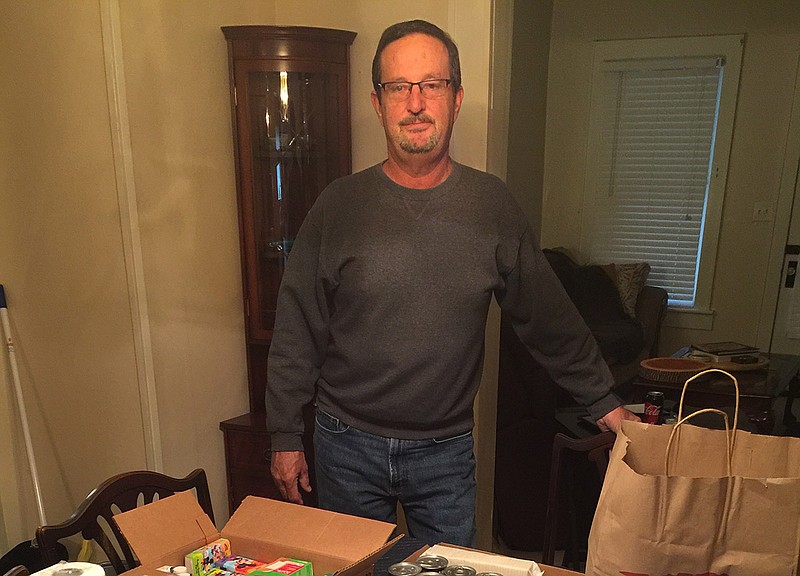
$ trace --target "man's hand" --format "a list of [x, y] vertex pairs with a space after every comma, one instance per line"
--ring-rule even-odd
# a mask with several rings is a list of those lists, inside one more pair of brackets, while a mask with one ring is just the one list
[[306, 492], [311, 492], [307, 463], [303, 451], [277, 451], [272, 453], [271, 464], [271, 472], [273, 479], [281, 494], [287, 501], [299, 504], [304, 504], [298, 486]]
[[597, 423], [598, 427], [603, 431], [612, 430], [615, 434], [619, 431], [622, 420], [641, 421], [641, 419], [633, 413], [621, 406], [619, 406], [598, 420]]

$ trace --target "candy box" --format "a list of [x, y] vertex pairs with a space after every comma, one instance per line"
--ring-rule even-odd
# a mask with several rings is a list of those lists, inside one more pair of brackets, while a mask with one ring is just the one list
[[[216, 565], [217, 561], [231, 554], [230, 542], [224, 538], [219, 539], [198, 548], [185, 555], [185, 565], [189, 572], [190, 576], [223, 576]], [[214, 570], [214, 574], [210, 573]]]

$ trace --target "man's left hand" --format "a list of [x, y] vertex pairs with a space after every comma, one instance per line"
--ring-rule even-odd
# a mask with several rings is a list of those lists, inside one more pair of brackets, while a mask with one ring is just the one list
[[612, 430], [615, 434], [619, 431], [622, 420], [641, 421], [639, 417], [622, 406], [619, 406], [598, 420], [597, 421], [598, 427], [603, 431]]

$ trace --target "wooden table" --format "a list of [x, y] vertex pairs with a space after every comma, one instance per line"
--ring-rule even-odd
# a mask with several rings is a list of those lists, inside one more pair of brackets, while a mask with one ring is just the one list
[[538, 564], [543, 571], [545, 576], [573, 576], [583, 574], [562, 568], [549, 566], [540, 563]]
[[[800, 356], [772, 354], [766, 355], [769, 359], [768, 367], [761, 369], [732, 372], [739, 382], [740, 398], [740, 419], [743, 415], [747, 422], [741, 427], [763, 434], [779, 434], [791, 416], [791, 404], [797, 392], [798, 374], [800, 370]], [[732, 381], [721, 373], [712, 373], [691, 383], [686, 391], [685, 402], [689, 406], [731, 409], [735, 406], [735, 393]], [[638, 377], [631, 382], [631, 394], [628, 400], [633, 403], [642, 403], [648, 391], [660, 391], [664, 393], [665, 401], [679, 402], [684, 383], [659, 382]], [[785, 403], [777, 402], [782, 396], [786, 399]]]
[[[792, 413], [792, 403], [800, 394], [800, 356], [772, 354], [768, 368], [758, 370], [734, 373], [740, 385], [740, 429], [761, 434], [786, 435], [798, 435], [800, 426]], [[718, 373], [710, 378], [692, 382], [686, 394], [684, 415], [706, 407], [720, 408], [732, 417], [734, 402], [734, 390], [731, 380]], [[556, 419], [564, 433], [574, 438], [585, 438], [600, 433], [584, 408], [577, 405], [556, 409]], [[620, 394], [627, 403], [642, 403], [647, 392], [653, 390], [664, 392], [666, 405], [669, 409], [679, 401], [683, 383], [656, 382], [638, 377], [633, 380], [627, 393]], [[721, 427], [721, 423], [703, 414], [703, 420], [694, 424]]]

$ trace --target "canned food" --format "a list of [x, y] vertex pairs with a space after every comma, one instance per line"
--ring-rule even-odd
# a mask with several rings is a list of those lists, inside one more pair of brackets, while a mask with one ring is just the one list
[[443, 570], [442, 573], [445, 576], [476, 576], [476, 571], [473, 567], [464, 565], [450, 565]]
[[65, 567], [57, 569], [52, 573], [56, 576], [80, 576], [85, 570], [81, 567], [76, 567]]
[[439, 555], [422, 555], [417, 559], [416, 563], [425, 571], [439, 572], [445, 569], [448, 565], [448, 559]]
[[494, 572], [482, 572], [480, 573], [479, 573], [475, 576], [504, 576], [500, 573]]
[[664, 401], [664, 393], [657, 391], [649, 391], [645, 397], [644, 410], [642, 421], [649, 424], [659, 424]]
[[388, 573], [392, 576], [418, 576], [422, 572], [422, 568], [418, 564], [410, 562], [400, 562], [392, 565], [388, 568]]
[[423, 571], [417, 576], [442, 576], [440, 572], [436, 571]]

